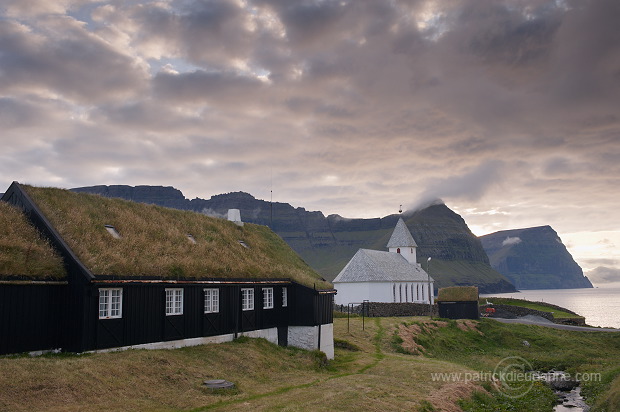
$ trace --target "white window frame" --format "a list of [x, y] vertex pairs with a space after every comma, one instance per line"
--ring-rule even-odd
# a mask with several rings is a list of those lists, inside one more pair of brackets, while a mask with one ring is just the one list
[[288, 291], [287, 287], [283, 287], [282, 290], [282, 307], [287, 307], [288, 305]]
[[99, 288], [99, 319], [115, 319], [122, 318], [122, 288]]
[[184, 288], [165, 288], [165, 294], [166, 298], [165, 305], [166, 316], [183, 315]]
[[242, 305], [242, 311], [249, 311], [254, 310], [254, 289], [252, 288], [243, 288], [241, 289]]
[[203, 288], [204, 294], [204, 313], [219, 313], [219, 288]]
[[264, 287], [266, 288], [262, 288], [263, 296], [263, 309], [273, 309], [274, 307], [274, 291], [273, 287]]

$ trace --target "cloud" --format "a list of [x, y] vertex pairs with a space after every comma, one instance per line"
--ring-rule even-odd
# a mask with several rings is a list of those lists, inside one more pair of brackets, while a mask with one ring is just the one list
[[506, 246], [508, 245], [510, 246], [515, 245], [521, 243], [522, 240], [518, 237], [508, 237], [502, 242], [502, 246]]
[[463, 199], [475, 200], [481, 198], [491, 186], [501, 181], [504, 165], [503, 161], [495, 160], [488, 160], [473, 168], [466, 170], [461, 174], [452, 176], [445, 178], [436, 178], [427, 183], [428, 189], [421, 194], [419, 203], [427, 203], [431, 200], [440, 198], [449, 199]]
[[595, 284], [600, 284], [609, 283], [620, 282], [620, 269], [616, 267], [608, 267], [600, 266], [586, 273], [589, 280]]
[[620, 170], [619, 61], [620, 26], [616, 23], [619, 5], [615, 0], [568, 2], [534, 0], [497, 2], [492, 0], [384, 2], [370, 0], [303, 2], [276, 0], [190, 0], [121, 2], [8, 0], [0, 12], [0, 122], [4, 149], [0, 156], [0, 185], [8, 186], [12, 180], [66, 187], [100, 184], [150, 184], [175, 186], [193, 198], [239, 190], [266, 197], [271, 187], [281, 201], [348, 217], [379, 216], [397, 212], [398, 204], [426, 204], [440, 198], [465, 210], [503, 210], [501, 215], [463, 216], [495, 230], [551, 224], [558, 232], [620, 228], [616, 211]]

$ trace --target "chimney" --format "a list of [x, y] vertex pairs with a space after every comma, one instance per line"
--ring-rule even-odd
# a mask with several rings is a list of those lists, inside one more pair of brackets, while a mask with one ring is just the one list
[[240, 214], [240, 210], [238, 209], [229, 209], [228, 212], [228, 220], [233, 222], [239, 226], [243, 226], [244, 224], [241, 220]]

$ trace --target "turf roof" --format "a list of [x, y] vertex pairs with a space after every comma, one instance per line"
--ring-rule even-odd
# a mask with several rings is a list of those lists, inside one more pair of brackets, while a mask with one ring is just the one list
[[[96, 276], [139, 277], [152, 277], [164, 279], [208, 279], [213, 278], [242, 279], [289, 279], [316, 289], [331, 289], [333, 285], [325, 281], [298, 256], [280, 237], [265, 226], [250, 224], [239, 226], [226, 220], [209, 217], [202, 214], [93, 195], [52, 188], [41, 188], [21, 185], [84, 265]], [[108, 232], [106, 225], [113, 226], [121, 236], [117, 239]], [[193, 236], [195, 244], [188, 239], [188, 235]]]
[[9, 279], [46, 280], [58, 280], [66, 278], [66, 274], [62, 260], [49, 244], [29, 222], [23, 212], [17, 208], [3, 201], [0, 201], [0, 278]]
[[478, 301], [478, 288], [475, 286], [457, 286], [453, 287], [449, 287], [441, 288], [438, 291], [437, 301]]

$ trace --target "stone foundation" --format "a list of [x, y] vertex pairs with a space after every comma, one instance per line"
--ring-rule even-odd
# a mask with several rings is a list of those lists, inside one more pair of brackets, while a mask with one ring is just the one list
[[[395, 303], [369, 302], [364, 305], [359, 305], [351, 307], [351, 313], [362, 315], [362, 310], [365, 311], [364, 315], [368, 317], [389, 317], [412, 316], [429, 316], [429, 304], [413, 303]], [[335, 305], [334, 310], [346, 313], [348, 309], [346, 305]], [[435, 303], [432, 307], [432, 315], [437, 318], [438, 314], [437, 306]]]

